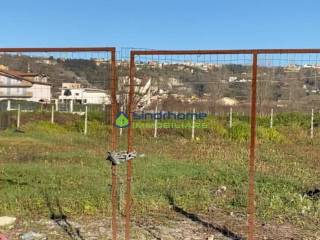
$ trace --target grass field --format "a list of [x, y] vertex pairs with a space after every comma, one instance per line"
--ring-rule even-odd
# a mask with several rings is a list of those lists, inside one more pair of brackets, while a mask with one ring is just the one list
[[[10, 129], [0, 132], [1, 176], [0, 174], [0, 214], [17, 216], [26, 218], [47, 217], [62, 210], [64, 214], [75, 216], [111, 216], [110, 192], [111, 186], [110, 163], [105, 160], [106, 153], [110, 145], [110, 126], [106, 127], [92, 115], [89, 124], [89, 136], [81, 134], [82, 126], [78, 119], [71, 119], [64, 123], [52, 124], [37, 118], [30, 122], [25, 121], [20, 132]], [[135, 148], [139, 155], [134, 161], [134, 175], [133, 186], [134, 198], [133, 213], [135, 217], [146, 216], [170, 216], [173, 202], [186, 211], [209, 216], [214, 209], [245, 216], [247, 203], [248, 161], [248, 148], [249, 126], [248, 119], [244, 117], [235, 117], [233, 129], [228, 129], [228, 119], [223, 117], [215, 118], [211, 117], [207, 121], [209, 129], [196, 130], [196, 141], [190, 141], [191, 129], [168, 130], [160, 129], [158, 138], [154, 140], [152, 130], [135, 129]], [[257, 170], [256, 185], [257, 196], [256, 203], [258, 220], [262, 222], [289, 223], [300, 229], [315, 230], [320, 224], [320, 198], [307, 196], [306, 192], [320, 186], [320, 135], [315, 128], [315, 138], [310, 141], [308, 127], [308, 117], [297, 114], [283, 114], [276, 116], [273, 129], [268, 129], [268, 118], [258, 118]], [[119, 171], [120, 212], [123, 212], [123, 196], [125, 189], [124, 185], [126, 166], [122, 165]], [[120, 148], [125, 149], [126, 141], [125, 131], [120, 141]], [[320, 116], [316, 116], [316, 123]], [[223, 185], [226, 190], [221, 191]]]

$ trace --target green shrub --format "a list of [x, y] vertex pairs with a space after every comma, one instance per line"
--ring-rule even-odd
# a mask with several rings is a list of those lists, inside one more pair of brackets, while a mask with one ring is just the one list
[[305, 128], [310, 127], [310, 116], [300, 113], [290, 112], [292, 113], [280, 113], [274, 116], [274, 126], [293, 126], [307, 127]]

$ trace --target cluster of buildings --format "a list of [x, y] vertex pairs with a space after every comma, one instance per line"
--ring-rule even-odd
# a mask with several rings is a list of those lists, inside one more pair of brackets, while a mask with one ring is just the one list
[[[0, 101], [9, 99], [16, 100], [23, 100], [44, 103], [49, 103], [53, 100], [52, 93], [52, 85], [48, 81], [48, 76], [29, 72], [23, 72], [10, 69], [6, 66], [0, 65]], [[62, 103], [66, 103], [72, 101], [75, 103], [86, 104], [110, 104], [110, 96], [104, 90], [92, 88], [85, 88], [77, 83], [63, 83], [60, 94], [57, 99]]]
[[61, 93], [59, 97], [59, 101], [63, 103], [66, 103], [72, 101], [75, 103], [84, 104], [111, 104], [111, 100], [110, 95], [107, 94], [105, 90], [93, 88], [84, 88], [78, 83], [62, 83]]
[[[228, 80], [229, 83], [234, 83], [232, 82], [239, 83], [243, 83], [250, 82], [253, 80], [249, 79], [244, 78], [246, 77], [239, 78], [235, 76], [230, 76]], [[223, 80], [222, 82], [228, 82], [224, 80]]]
[[[52, 90], [52, 86], [48, 81], [48, 76], [41, 74], [31, 73], [30, 71], [26, 72], [16, 71], [0, 65], [0, 100], [21, 100], [44, 103], [50, 103], [52, 102], [66, 104], [111, 104], [111, 97], [105, 90], [93, 88], [85, 88], [79, 83], [63, 83], [59, 91], [59, 94], [55, 94], [56, 98], [53, 98]], [[136, 81], [137, 86], [135, 87], [136, 97], [138, 97], [138, 108], [142, 110], [147, 107], [156, 102], [162, 102], [170, 96], [184, 103], [192, 103], [202, 101], [207, 101], [211, 98], [206, 93], [202, 99], [198, 99], [196, 96], [192, 96], [192, 89], [184, 85], [182, 82], [175, 78], [170, 78], [166, 81], [167, 85], [166, 89], [162, 89], [157, 86], [152, 86], [151, 82], [151, 78], [142, 80], [137, 78]], [[169, 94], [169, 92], [175, 88], [179, 89], [180, 94]], [[122, 87], [130, 80], [125, 76], [120, 82], [124, 83]], [[229, 102], [225, 104], [226, 99], [222, 99], [221, 105], [230, 105]], [[190, 97], [188, 97], [180, 91], [187, 93]], [[46, 62], [42, 64], [55, 64], [53, 63]], [[234, 81], [239, 80], [235, 78], [229, 80]], [[118, 98], [120, 101], [120, 94]], [[232, 103], [232, 105], [238, 103]]]
[[[160, 104], [170, 98], [174, 99], [179, 102], [187, 104], [200, 103], [212, 103], [212, 98], [211, 94], [207, 93], [203, 93], [201, 97], [194, 95], [194, 91], [191, 86], [187, 86], [177, 78], [171, 77], [165, 80], [166, 86], [162, 84], [162, 88], [159, 86], [151, 84], [152, 80], [151, 78], [147, 78], [143, 79], [135, 78], [135, 85], [134, 89], [135, 95], [135, 101], [139, 110], [143, 110], [155, 104]], [[217, 104], [224, 106], [234, 106], [240, 103], [236, 99], [221, 97], [216, 100]], [[120, 85], [118, 87], [120, 90], [120, 92], [127, 92], [129, 91], [122, 88], [129, 85], [129, 81], [128, 77], [119, 77], [118, 81]], [[126, 100], [122, 101], [119, 99], [123, 104]], [[162, 82], [162, 78], [158, 81]], [[251, 81], [250, 79], [245, 81]]]
[[320, 69], [320, 65], [318, 64], [305, 64], [301, 65], [295, 64], [289, 64], [285, 67], [285, 71], [288, 72], [298, 72], [302, 69]]
[[196, 62], [188, 61], [182, 61], [184, 62], [178, 61], [169, 61], [171, 62], [165, 61], [150, 61], [146, 62], [141, 62], [136, 64], [138, 70], [140, 65], [142, 66], [146, 66], [146, 65], [154, 69], [158, 68], [161, 69], [169, 65], [173, 65], [177, 67], [177, 70], [184, 70], [193, 72], [194, 70], [191, 68], [197, 68], [206, 72], [207, 72], [212, 69], [217, 68], [221, 68], [222, 66], [222, 64], [210, 63]]

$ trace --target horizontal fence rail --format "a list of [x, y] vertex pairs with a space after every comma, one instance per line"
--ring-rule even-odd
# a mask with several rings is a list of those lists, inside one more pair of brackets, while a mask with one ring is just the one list
[[[111, 162], [110, 182], [112, 240], [119, 239], [121, 232], [118, 226], [121, 221], [120, 214], [125, 215], [124, 236], [126, 240], [132, 239], [132, 232], [136, 224], [149, 218], [144, 216], [147, 211], [165, 215], [173, 221], [173, 212], [198, 219], [227, 237], [238, 239], [259, 239], [263, 234], [259, 221], [277, 216], [282, 220], [288, 218], [300, 218], [315, 222], [318, 212], [306, 189], [315, 184], [319, 167], [317, 150], [319, 139], [320, 113], [320, 49], [251, 49], [219, 50], [172, 50], [118, 49], [111, 47], [68, 47], [64, 48], [0, 48], [0, 131], [10, 128], [21, 134], [29, 122], [50, 122], [50, 126], [69, 125], [87, 139], [95, 138], [94, 134], [104, 134], [103, 141], [110, 145], [108, 158]], [[232, 227], [209, 224], [212, 207], [245, 216], [246, 222]], [[43, 84], [31, 79], [36, 72]], [[171, 208], [166, 212], [161, 209], [164, 205], [163, 200]], [[289, 212], [284, 216], [278, 213], [280, 208]], [[201, 220], [201, 216], [208, 217], [208, 221]], [[124, 168], [117, 165], [125, 161]], [[303, 166], [304, 159], [309, 165]]]
[[[272, 94], [271, 88], [282, 87], [282, 84], [286, 84], [285, 79], [290, 80], [290, 75], [281, 70], [290, 65], [290, 55], [299, 55], [305, 62], [309, 57], [309, 63], [317, 64], [317, 61], [313, 61], [311, 55], [320, 53], [320, 49], [251, 49], [247, 50], [132, 50], [130, 57], [130, 78], [128, 102], [128, 115], [129, 119], [128, 138], [128, 151], [131, 152], [134, 148], [133, 123], [134, 125], [133, 115], [137, 108], [137, 99], [139, 92], [140, 83], [137, 83], [138, 78], [154, 79], [141, 71], [145, 63], [151, 65], [155, 62], [154, 68], [164, 68], [166, 64], [181, 66], [181, 70], [188, 60], [176, 56], [196, 56], [200, 59], [204, 55], [214, 55], [202, 61], [205, 63], [214, 63], [218, 65], [229, 64], [244, 64], [251, 68], [247, 73], [248, 78], [241, 81], [246, 82], [250, 95], [248, 95], [246, 100], [251, 110], [244, 110], [243, 112], [249, 113], [250, 125], [249, 159], [248, 182], [248, 228], [247, 235], [249, 240], [253, 240], [255, 235], [255, 208], [256, 196], [255, 192], [256, 164], [257, 113], [259, 110], [259, 117], [271, 113], [269, 127], [274, 128], [274, 111], [272, 106], [266, 104], [271, 95], [267, 95], [268, 91]], [[129, 160], [127, 168], [128, 175], [127, 179], [126, 206], [126, 240], [130, 239], [130, 229], [131, 193], [132, 169], [132, 164]], [[232, 129], [233, 111], [236, 107], [229, 108], [229, 128]], [[154, 120], [154, 137], [158, 137], [159, 133], [157, 127], [159, 124], [159, 120]], [[225, 56], [228, 60], [222, 60], [218, 57], [214, 60], [216, 55]], [[201, 81], [198, 83], [209, 86], [208, 82]], [[313, 137], [313, 125], [311, 127], [311, 134]], [[194, 127], [192, 133], [192, 139], [194, 139]], [[279, 93], [283, 97], [287, 93]], [[289, 61], [283, 63], [286, 57]], [[158, 104], [154, 109], [159, 110]], [[238, 82], [229, 78], [229, 82], [233, 81]], [[313, 124], [313, 115], [310, 123]], [[239, 54], [239, 58], [233, 57]], [[241, 62], [242, 56], [245, 60]], [[282, 78], [277, 80], [271, 78]], [[276, 81], [278, 85], [271, 82]], [[195, 62], [202, 62], [199, 59]], [[279, 111], [287, 111], [285, 110], [279, 109]], [[264, 76], [270, 76], [269, 79]], [[272, 72], [277, 70], [278, 73]], [[280, 63], [276, 62], [280, 59]]]

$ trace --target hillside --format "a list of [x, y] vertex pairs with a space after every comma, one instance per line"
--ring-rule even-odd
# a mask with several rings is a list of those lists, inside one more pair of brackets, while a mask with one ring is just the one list
[[[214, 99], [225, 97], [235, 98], [239, 100], [247, 101], [250, 99], [251, 75], [251, 65], [232, 64], [230, 63], [223, 64], [171, 63], [160, 63], [140, 62], [136, 63], [137, 77], [142, 80], [151, 79], [153, 89], [161, 89], [172, 94], [181, 94], [190, 96], [194, 95], [201, 97], [206, 94]], [[7, 55], [0, 55], [0, 65], [4, 65], [16, 70], [27, 72], [28, 68], [32, 72], [49, 75], [49, 82], [53, 85], [53, 92], [56, 97], [61, 86], [62, 82], [77, 82], [81, 83], [85, 86], [106, 89], [110, 87], [111, 79], [111, 67], [109, 62], [100, 59], [92, 58], [65, 58], [49, 56], [47, 57], [5, 54]], [[270, 67], [260, 66], [258, 74], [258, 100], [269, 102], [283, 100], [293, 103], [301, 99], [308, 102], [308, 95], [319, 95], [319, 77], [318, 68], [299, 68], [299, 70], [291, 69], [287, 66]], [[123, 84], [122, 79], [127, 79], [129, 71], [128, 62], [124, 61], [119, 64], [117, 69], [119, 84]]]

